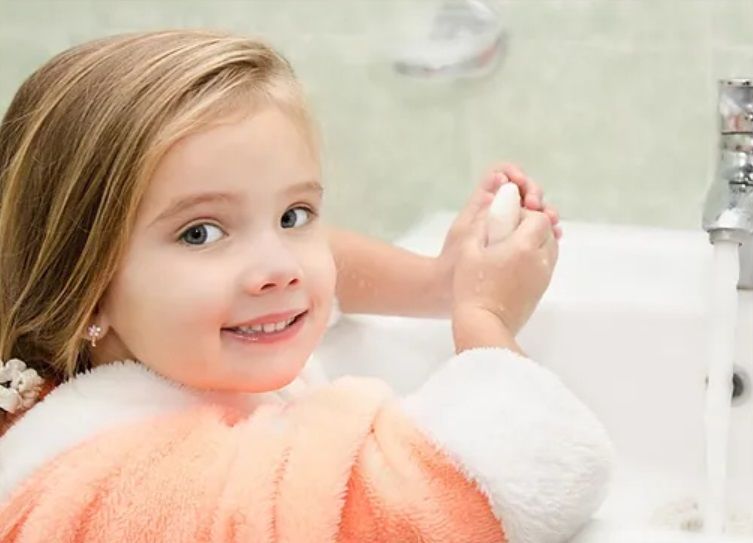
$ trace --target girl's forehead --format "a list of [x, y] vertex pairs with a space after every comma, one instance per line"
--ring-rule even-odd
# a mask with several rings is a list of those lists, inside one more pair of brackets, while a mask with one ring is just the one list
[[269, 107], [242, 115], [238, 114], [227, 117], [203, 129], [186, 136], [172, 145], [158, 163], [142, 202], [143, 212], [160, 213], [159, 209], [175, 199], [209, 191], [220, 192], [272, 193], [305, 182], [319, 183], [320, 173], [319, 157], [316, 150], [296, 122], [277, 108]]
[[184, 137], [171, 146], [158, 164], [156, 174], [177, 172], [182, 175], [203, 174], [209, 173], [216, 176], [228, 171], [233, 171], [240, 166], [258, 171], [294, 169], [317, 166], [318, 158], [301, 131], [289, 117], [276, 108], [267, 108], [241, 117], [236, 116], [225, 119]]
[[244, 114], [237, 113], [220, 119], [205, 127], [182, 138], [170, 147], [158, 165], [157, 169], [176, 169], [194, 171], [199, 171], [207, 167], [217, 169], [226, 164], [231, 166], [240, 161], [245, 161], [258, 168], [271, 167], [283, 167], [287, 164], [298, 166], [314, 162], [318, 164], [318, 152], [304, 132], [292, 118], [277, 108], [271, 106], [258, 110], [253, 110]]

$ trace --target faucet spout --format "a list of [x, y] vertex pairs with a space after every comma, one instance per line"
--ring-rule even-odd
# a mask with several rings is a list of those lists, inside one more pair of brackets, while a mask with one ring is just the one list
[[715, 177], [708, 190], [703, 213], [703, 228], [708, 232], [711, 244], [722, 241], [739, 243], [740, 247], [740, 278], [737, 289], [753, 290], [753, 80], [745, 79], [720, 80], [719, 87], [719, 116], [720, 124], [719, 155]]

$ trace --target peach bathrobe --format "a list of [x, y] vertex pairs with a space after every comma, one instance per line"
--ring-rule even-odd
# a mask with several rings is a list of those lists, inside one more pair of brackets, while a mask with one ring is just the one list
[[470, 350], [450, 360], [411, 396], [397, 400], [380, 380], [347, 377], [291, 395], [229, 395], [194, 391], [169, 382], [132, 361], [104, 366], [61, 385], [33, 408], [0, 439], [0, 539], [3, 543], [104, 542], [312, 542], [484, 542], [543, 543], [565, 541], [586, 521], [603, 499], [612, 451], [601, 424], [551, 373], [526, 359], [501, 349]]

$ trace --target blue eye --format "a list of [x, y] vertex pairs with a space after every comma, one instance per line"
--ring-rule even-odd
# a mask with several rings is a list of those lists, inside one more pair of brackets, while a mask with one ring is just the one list
[[199, 246], [214, 242], [221, 238], [224, 233], [220, 228], [215, 225], [207, 223], [202, 223], [190, 227], [183, 232], [180, 237], [181, 241], [189, 245], [194, 245]]
[[295, 228], [303, 226], [309, 222], [315, 215], [312, 210], [304, 207], [296, 207], [290, 209], [284, 213], [281, 219], [281, 226], [284, 228]]

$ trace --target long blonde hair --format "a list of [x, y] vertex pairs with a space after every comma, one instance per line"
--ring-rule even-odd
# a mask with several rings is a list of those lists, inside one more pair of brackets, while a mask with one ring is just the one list
[[208, 31], [181, 30], [120, 35], [96, 40], [71, 48], [48, 61], [22, 84], [0, 124], [0, 359], [20, 358], [52, 380], [62, 380], [91, 364], [84, 334], [97, 304], [113, 276], [126, 243], [141, 198], [157, 162], [172, 143], [236, 107], [267, 101], [284, 108], [303, 121], [300, 125], [308, 132], [311, 126], [299, 86], [287, 61], [267, 45], [247, 38]]

